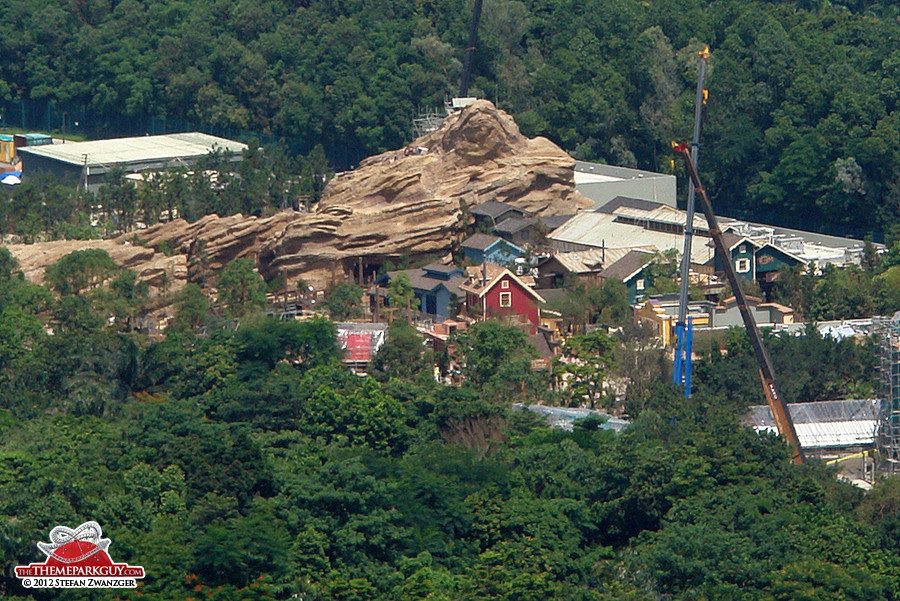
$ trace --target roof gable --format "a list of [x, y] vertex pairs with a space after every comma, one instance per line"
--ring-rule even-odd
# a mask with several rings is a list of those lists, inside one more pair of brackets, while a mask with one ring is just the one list
[[[475, 276], [474, 279], [460, 286], [462, 290], [475, 294], [479, 297], [482, 297], [489, 292], [502, 280], [507, 277], [521, 289], [540, 303], [545, 303], [544, 299], [521, 279], [508, 269], [490, 263], [486, 263], [480, 268], [474, 267], [469, 269], [470, 276]], [[481, 273], [475, 270], [483, 268], [487, 271], [488, 267], [490, 270], [487, 282], [482, 286]]]
[[787, 258], [789, 260], [784, 262], [795, 262], [801, 264], [806, 265], [807, 261], [792, 253], [771, 243], [765, 243], [756, 250], [756, 255], [771, 251], [772, 254]]
[[473, 215], [489, 217], [495, 219], [511, 212], [516, 213], [521, 216], [526, 215], [525, 211], [513, 205], [496, 201], [487, 201], [472, 208], [471, 212]]
[[618, 279], [625, 283], [637, 275], [648, 265], [653, 262], [654, 258], [653, 254], [648, 253], [636, 250], [631, 250], [624, 256], [599, 273], [600, 277], [604, 279]]

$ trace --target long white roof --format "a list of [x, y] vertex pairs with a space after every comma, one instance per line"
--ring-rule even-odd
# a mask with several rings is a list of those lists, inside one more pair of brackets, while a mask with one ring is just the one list
[[[548, 235], [548, 240], [572, 243], [578, 245], [597, 248], [604, 246], [610, 249], [644, 247], [652, 247], [662, 251], [673, 249], [682, 254], [684, 246], [684, 236], [680, 234], [650, 230], [638, 225], [617, 222], [617, 214], [590, 212], [584, 212], [576, 215], [562, 226]], [[714, 256], [713, 248], [708, 245], [709, 239], [695, 234], [691, 251], [691, 262], [695, 264], [707, 264]]]
[[118, 164], [130, 164], [146, 162], [173, 161], [180, 159], [194, 159], [203, 157], [216, 150], [220, 150], [230, 154], [239, 154], [248, 148], [246, 144], [198, 132], [110, 139], [26, 147], [20, 148], [23, 152], [81, 166], [86, 162], [88, 166], [108, 166]]
[[[801, 447], [808, 448], [820, 448], [870, 446], [875, 444], [880, 411], [881, 401], [876, 399], [856, 400], [828, 401], [806, 403], [790, 403], [788, 407]], [[774, 419], [768, 405], [750, 407], [743, 421], [758, 431], [777, 432]]]
[[[595, 247], [618, 248], [651, 245], [662, 251], [674, 248], [681, 254], [684, 244], [683, 235], [644, 227], [642, 223], [656, 223], [658, 229], [682, 229], [686, 216], [686, 212], [663, 204], [624, 198], [619, 198], [595, 211], [579, 213], [549, 235], [548, 239], [582, 248]], [[862, 253], [863, 241], [752, 223], [719, 216], [718, 221], [723, 231], [747, 238], [760, 245], [768, 243], [804, 262], [812, 262], [819, 266], [829, 263], [839, 264], [858, 263]], [[700, 211], [694, 214], [693, 224], [695, 235], [691, 253], [691, 262], [697, 264], [707, 263], [713, 256], [713, 250], [708, 245], [708, 224]]]

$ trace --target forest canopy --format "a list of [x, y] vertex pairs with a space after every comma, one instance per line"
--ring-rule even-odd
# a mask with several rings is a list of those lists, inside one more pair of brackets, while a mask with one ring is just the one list
[[[721, 212], [737, 217], [861, 237], [867, 232], [880, 232], [900, 215], [900, 88], [897, 84], [900, 65], [898, 8], [891, 3], [715, 0], [581, 0], [487, 0], [474, 57], [471, 93], [489, 99], [513, 115], [527, 135], [545, 135], [578, 158], [663, 171], [673, 171], [669, 142], [690, 137], [698, 51], [708, 44], [711, 52], [700, 164], [703, 178]], [[320, 143], [335, 169], [346, 169], [365, 157], [410, 142], [412, 117], [421, 109], [441, 107], [457, 90], [473, 3], [461, 0], [278, 1], [186, 0], [179, 2], [14, 0], [1, 24], [0, 96], [8, 102], [5, 118], [27, 105], [33, 115], [54, 115], [47, 128], [72, 127], [80, 114], [81, 126], [103, 136], [123, 122], [145, 119], [189, 120], [210, 128], [247, 130], [285, 142], [298, 154], [307, 155]]]
[[[73, 252], [47, 270], [49, 289], [26, 281], [10, 253], [0, 250], [0, 596], [11, 599], [83, 599], [82, 591], [25, 590], [13, 575], [12, 567], [44, 560], [34, 542], [46, 540], [51, 527], [100, 522], [115, 560], [145, 567], [146, 577], [136, 590], [91, 591], [91, 599], [212, 600], [295, 598], [349, 601], [460, 599], [608, 601], [670, 599], [780, 599], [893, 600], [900, 594], [900, 562], [896, 534], [900, 521], [900, 490], [892, 479], [865, 495], [818, 462], [793, 467], [783, 439], [738, 426], [747, 405], [759, 401], [759, 381], [743, 335], [731, 331], [724, 355], [712, 347], [696, 371], [697, 390], [689, 400], [671, 386], [660, 349], [596, 332], [573, 338], [565, 351], [583, 360], [571, 393], [557, 393], [549, 387], [552, 372], [530, 368], [534, 350], [519, 329], [498, 323], [477, 323], [452, 340], [465, 377], [459, 386], [435, 382], [432, 363], [449, 359], [423, 349], [421, 334], [398, 319], [366, 376], [355, 375], [342, 362], [335, 324], [323, 317], [288, 322], [262, 316], [253, 294], [234, 296], [226, 311], [215, 314], [195, 285], [180, 292], [175, 323], [165, 337], [149, 337], [132, 326], [146, 299], [132, 273], [111, 264], [103, 252]], [[844, 396], [872, 381], [874, 358], [871, 346], [825, 339], [812, 329], [801, 336], [769, 341], [775, 363], [785, 367], [784, 389], [796, 402]], [[603, 428], [603, 419], [574, 422], [571, 432], [551, 428], [530, 412], [512, 409], [510, 401], [583, 404], [612, 372], [632, 379], [627, 391], [630, 426], [618, 434]], [[248, 284], [238, 263], [229, 276]]]

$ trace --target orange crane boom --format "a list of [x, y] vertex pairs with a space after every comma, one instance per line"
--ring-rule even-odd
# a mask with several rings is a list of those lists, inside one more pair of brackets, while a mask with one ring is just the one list
[[786, 439], [791, 448], [792, 454], [791, 461], [796, 464], [802, 464], [805, 459], [796, 431], [785, 401], [777, 385], [773, 367], [755, 320], [747, 305], [746, 298], [732, 263], [730, 253], [725, 244], [709, 199], [700, 180], [686, 144], [673, 145], [675, 151], [682, 156], [698, 197], [716, 248], [725, 259], [725, 272], [735, 297], [758, 364], [765, 397], [773, 415], [778, 430]]

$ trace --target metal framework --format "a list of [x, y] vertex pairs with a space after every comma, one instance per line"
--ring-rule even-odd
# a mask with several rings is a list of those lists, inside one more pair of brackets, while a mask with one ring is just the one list
[[418, 114], [413, 120], [414, 135], [416, 139], [428, 134], [439, 129], [442, 125], [446, 113], [436, 109], [425, 109]]
[[882, 471], [891, 474], [900, 473], [900, 311], [890, 318], [879, 318], [875, 321], [879, 339], [879, 361], [881, 394], [883, 400], [877, 439]]

